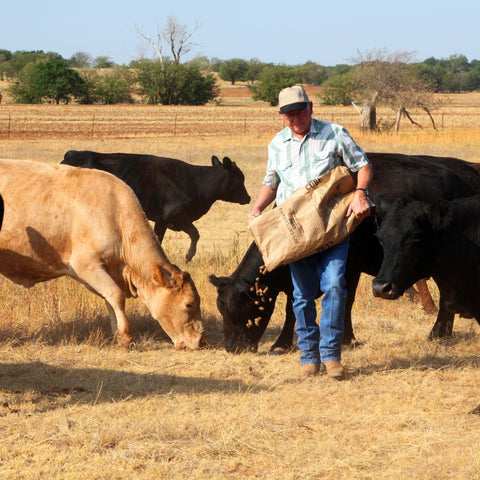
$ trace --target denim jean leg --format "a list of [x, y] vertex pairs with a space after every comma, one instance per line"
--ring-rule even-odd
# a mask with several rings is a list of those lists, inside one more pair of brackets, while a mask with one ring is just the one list
[[316, 270], [315, 261], [308, 257], [289, 264], [293, 286], [293, 309], [296, 320], [297, 346], [302, 352], [300, 358], [302, 366], [308, 364], [320, 364], [319, 342], [320, 336], [319, 326], [316, 320], [317, 315], [315, 299], [318, 294], [319, 284]]
[[345, 308], [347, 293], [345, 283], [345, 273], [349, 244], [349, 238], [335, 246], [323, 252], [321, 265], [319, 273], [320, 277], [320, 286], [324, 294], [322, 298], [322, 309], [320, 323], [320, 354], [322, 362], [341, 359], [341, 344], [344, 334]]

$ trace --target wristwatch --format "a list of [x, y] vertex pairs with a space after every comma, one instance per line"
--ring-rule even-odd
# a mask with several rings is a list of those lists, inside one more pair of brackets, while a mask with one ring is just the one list
[[369, 197], [369, 193], [368, 189], [359, 187], [355, 189], [357, 190], [355, 191], [359, 190], [363, 191], [367, 197]]

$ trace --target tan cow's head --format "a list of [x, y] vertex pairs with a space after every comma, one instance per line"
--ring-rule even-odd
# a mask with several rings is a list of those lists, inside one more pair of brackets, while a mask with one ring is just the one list
[[200, 305], [200, 298], [193, 281], [188, 272], [181, 271], [172, 266], [160, 266], [153, 262], [152, 278], [143, 285], [137, 285], [138, 294], [143, 299], [153, 316], [172, 340], [177, 350], [186, 348], [197, 349], [204, 345], [203, 328]]

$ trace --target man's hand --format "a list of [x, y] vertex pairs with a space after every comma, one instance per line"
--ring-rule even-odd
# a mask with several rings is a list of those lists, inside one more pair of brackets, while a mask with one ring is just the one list
[[246, 220], [247, 218], [247, 222], [251, 221], [252, 219], [258, 217], [260, 215], [260, 211], [256, 210], [253, 210], [247, 215]]
[[351, 203], [346, 213], [346, 217], [348, 217], [353, 213], [357, 219], [361, 220], [367, 217], [371, 214], [371, 210], [372, 204], [366, 194], [363, 190], [357, 190]]

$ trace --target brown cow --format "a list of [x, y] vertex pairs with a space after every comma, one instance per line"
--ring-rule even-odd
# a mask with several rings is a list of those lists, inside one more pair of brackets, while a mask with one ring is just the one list
[[63, 165], [50, 165], [34, 161], [0, 160], [0, 187], [5, 205], [5, 215], [0, 237], [0, 273], [16, 283], [29, 288], [36, 283], [66, 275], [76, 279], [90, 290], [104, 298], [109, 312], [112, 328], [120, 345], [126, 348], [133, 339], [125, 312], [125, 298], [139, 296], [172, 340], [176, 349], [199, 348], [203, 338], [199, 295], [189, 274], [171, 264], [162, 249], [134, 193], [125, 183], [108, 173], [91, 169], [80, 169]]

